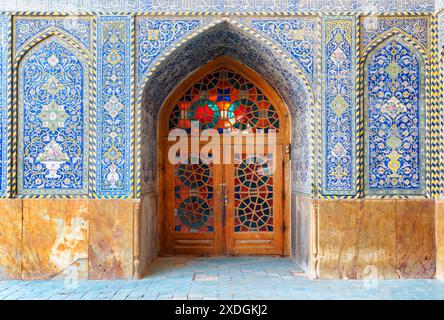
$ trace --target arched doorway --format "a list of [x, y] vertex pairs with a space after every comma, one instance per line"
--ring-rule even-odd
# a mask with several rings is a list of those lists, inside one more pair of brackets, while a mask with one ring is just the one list
[[[190, 75], [176, 87], [166, 100], [161, 109], [158, 122], [159, 168], [158, 185], [160, 254], [230, 255], [235, 254], [284, 254], [288, 239], [289, 203], [290, 186], [285, 177], [290, 175], [287, 154], [290, 137], [290, 118], [286, 107], [275, 90], [250, 68], [225, 55], [213, 60]], [[170, 132], [178, 129], [187, 134], [186, 152], [177, 152], [177, 140], [167, 139]], [[212, 137], [203, 138], [204, 133]]]

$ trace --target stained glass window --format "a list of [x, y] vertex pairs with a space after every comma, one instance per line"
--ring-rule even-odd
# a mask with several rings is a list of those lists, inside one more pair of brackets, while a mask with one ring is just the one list
[[211, 163], [205, 164], [200, 161], [198, 164], [190, 164], [180, 163], [175, 166], [175, 232], [211, 232], [214, 230], [213, 217], [213, 169]]
[[[264, 155], [252, 155], [250, 156], [242, 155], [242, 159], [236, 159], [239, 163], [235, 165], [235, 179], [234, 183], [235, 203], [235, 232], [253, 232], [264, 231], [273, 232], [273, 177], [270, 170], [273, 158], [272, 154], [266, 154]], [[240, 158], [240, 155], [235, 156]]]
[[169, 129], [181, 128], [191, 132], [191, 121], [198, 121], [200, 125], [200, 130], [209, 129], [216, 129], [221, 133], [226, 129], [231, 129], [231, 133], [241, 132], [246, 133], [267, 132], [271, 129], [279, 130], [279, 116], [275, 108], [261, 90], [248, 80], [239, 74], [227, 68], [221, 68], [209, 74], [189, 88], [176, 105], [169, 117]]

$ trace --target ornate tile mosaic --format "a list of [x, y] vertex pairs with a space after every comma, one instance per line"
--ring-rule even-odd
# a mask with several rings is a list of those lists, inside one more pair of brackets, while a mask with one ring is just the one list
[[323, 137], [324, 141], [323, 150], [323, 168], [322, 191], [323, 195], [352, 195], [356, 193], [356, 151], [355, 146], [356, 134], [355, 119], [356, 115], [355, 78], [356, 74], [355, 25], [355, 17], [324, 17], [323, 22], [323, 68], [322, 72], [323, 80]]
[[201, 24], [201, 20], [193, 19], [184, 19], [180, 20], [172, 19], [156, 19], [143, 17], [138, 19], [136, 23], [137, 51], [137, 78], [140, 82], [153, 63], [160, 55], [162, 53], [185, 35], [196, 29]]
[[252, 20], [251, 23], [252, 27], [275, 41], [297, 61], [310, 78], [313, 76], [314, 62], [314, 54], [316, 42], [316, 21], [308, 19], [294, 19], [288, 20], [268, 19], [264, 20]]
[[309, 12], [318, 11], [367, 11], [373, 10], [382, 12], [399, 11], [433, 11], [435, 8], [435, 0], [407, 0], [403, 1], [393, 0], [368, 0], [364, 1], [360, 0], [263, 0], [259, 1], [245, 0], [129, 0], [0, 0], [0, 9], [17, 11], [30, 10], [79, 11], [111, 11], [115, 12], [122, 11], [189, 11], [216, 12], [250, 12], [259, 11], [263, 12], [274, 11], [305, 11]]
[[132, 147], [131, 143], [132, 127], [131, 109], [132, 105], [132, 94], [131, 43], [131, 17], [125, 16], [101, 16], [98, 18], [97, 35], [98, 40], [97, 63], [98, 99], [97, 104], [98, 108], [97, 115], [97, 161], [96, 184], [96, 194], [100, 196], [129, 196], [131, 192]]
[[18, 187], [20, 195], [73, 194], [83, 194], [87, 193], [88, 157], [88, 140], [89, 68], [85, 59], [76, 49], [66, 42], [56, 37], [52, 36], [41, 42], [28, 51], [19, 64], [18, 77], [19, 122], [18, 177]]
[[313, 148], [310, 143], [311, 127], [311, 100], [306, 83], [301, 80], [301, 76], [295, 72], [294, 67], [289, 65], [287, 61], [277, 54], [272, 47], [254, 37], [231, 23], [222, 22], [195, 36], [169, 55], [160, 65], [156, 71], [155, 76], [146, 83], [143, 96], [142, 109], [142, 175], [141, 179], [142, 193], [152, 184], [155, 177], [156, 150], [152, 147], [156, 145], [157, 120], [158, 112], [164, 100], [175, 86], [191, 72], [204, 65], [209, 61], [221, 55], [227, 55], [247, 65], [257, 72], [281, 94], [289, 109], [292, 120], [292, 184], [294, 192], [311, 193]]
[[425, 68], [423, 59], [416, 49], [396, 35], [383, 42], [372, 50], [367, 58], [365, 66], [365, 72], [366, 166], [366, 189], [368, 194], [423, 194], [425, 187], [424, 175], [425, 171], [424, 143], [423, 139], [425, 128], [424, 102], [425, 98]]
[[386, 32], [394, 28], [406, 33], [421, 44], [426, 48], [430, 43], [430, 16], [393, 17], [367, 16], [362, 18], [362, 26], [361, 39], [363, 47], [367, 47], [371, 42]]
[[[41, 16], [37, 13], [18, 15], [13, 18], [13, 45], [15, 54], [28, 50], [33, 39], [49, 31], [57, 30], [64, 34], [58, 40], [46, 40], [32, 48], [19, 65], [18, 72], [21, 125], [18, 132], [20, 140], [18, 177], [19, 192], [24, 195], [51, 194], [83, 194], [87, 192], [88, 120], [91, 73], [80, 53], [63, 40], [66, 36], [92, 52], [95, 46], [94, 25], [97, 19], [97, 129], [93, 126], [97, 141], [97, 160], [93, 165], [90, 186], [93, 193], [100, 197], [131, 197], [134, 171], [133, 139], [140, 123], [145, 145], [156, 146], [157, 115], [162, 102], [180, 80], [213, 58], [225, 54], [242, 62], [260, 73], [282, 96], [289, 109], [293, 122], [292, 132], [292, 183], [294, 192], [311, 193], [314, 150], [309, 138], [313, 135], [311, 100], [312, 89], [316, 98], [322, 99], [322, 126], [323, 131], [321, 188], [324, 195], [356, 195], [358, 158], [367, 160], [365, 176], [367, 193], [372, 195], [423, 194], [425, 174], [421, 136], [426, 134], [423, 103], [425, 70], [412, 67], [424, 68], [422, 61], [411, 46], [400, 40], [394, 47], [402, 46], [402, 59], [385, 52], [387, 57], [373, 51], [368, 59], [368, 73], [363, 83], [369, 116], [364, 157], [356, 155], [356, 108], [355, 101], [356, 57], [355, 19], [361, 19], [361, 46], [364, 53], [382, 33], [397, 29], [425, 48], [431, 47], [431, 16], [414, 13], [434, 10], [434, 1], [389, 1], [385, 0], [355, 1], [319, 1], [299, 0], [277, 1], [246, 1], [210, 0], [206, 1], [148, 0], [72, 0], [51, 0], [23, 1], [0, 2], [0, 9], [14, 8], [30, 10], [119, 12], [173, 11], [175, 15], [156, 17], [152, 15], [120, 16], [113, 15]], [[271, 15], [272, 11], [290, 11], [302, 12], [349, 11], [398, 12], [392, 15], [378, 16], [328, 16], [323, 19], [323, 53], [321, 73], [319, 17]], [[55, 53], [59, 65], [69, 60], [74, 66], [74, 55], [81, 71], [76, 79], [61, 78], [51, 71], [56, 60], [35, 48], [49, 48], [51, 41], [61, 54], [72, 57], [63, 61]], [[143, 89], [146, 74], [172, 48], [185, 37], [188, 41], [166, 57], [146, 86], [141, 122], [133, 121], [133, 112], [137, 113], [133, 93], [139, 94]], [[3, 123], [0, 129], [2, 159], [0, 163], [1, 184], [0, 195], [6, 187], [7, 161], [7, 113], [3, 107], [0, 116]], [[219, 15], [208, 17], [204, 14], [184, 16], [191, 12], [240, 12], [228, 20], [236, 23], [222, 23], [198, 35], [193, 32], [219, 19]], [[60, 102], [52, 90], [60, 90], [59, 85], [84, 91], [70, 96], [75, 103]], [[142, 159], [142, 185], [155, 179], [156, 164]], [[6, 106], [8, 80], [4, 75], [1, 81], [2, 90], [0, 98]], [[45, 76], [30, 82], [32, 68], [44, 68]], [[394, 118], [392, 108], [403, 110], [391, 96], [397, 97], [400, 105], [413, 105]], [[6, 45], [3, 41], [0, 48], [1, 60], [8, 61]], [[58, 157], [61, 165], [51, 163], [49, 168], [43, 161], [49, 157]], [[288, 61], [293, 60], [307, 77], [293, 71]], [[149, 152], [142, 157], [155, 159], [157, 153]], [[0, 29], [4, 42], [10, 30]], [[276, 53], [282, 49], [289, 57], [283, 58]], [[8, 72], [4, 61], [1, 71], [5, 76]], [[37, 63], [37, 53], [46, 63]], [[396, 68], [390, 59], [394, 59], [400, 67]], [[322, 73], [322, 94], [319, 86]], [[400, 84], [413, 90], [401, 89]], [[193, 33], [193, 39], [186, 38]], [[55, 76], [49, 81], [48, 75]]]
[[46, 32], [49, 30], [60, 30], [75, 39], [87, 49], [91, 48], [92, 42], [92, 18], [85, 16], [64, 16], [52, 17], [49, 19], [40, 17], [24, 16], [19, 16], [14, 21], [15, 35], [14, 48], [15, 52], [19, 51], [21, 47], [39, 34]]
[[9, 140], [8, 138], [10, 134], [9, 129], [8, 109], [10, 109], [8, 95], [8, 80], [10, 79], [8, 62], [9, 52], [9, 27], [10, 29], [9, 21], [9, 17], [4, 15], [0, 15], [0, 59], [1, 63], [0, 70], [0, 99], [1, 103], [0, 112], [0, 176], [0, 196], [6, 196], [8, 192], [8, 174], [7, 176], [9, 161]]

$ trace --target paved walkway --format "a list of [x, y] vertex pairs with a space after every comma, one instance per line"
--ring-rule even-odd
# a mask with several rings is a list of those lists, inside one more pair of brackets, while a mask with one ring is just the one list
[[67, 280], [37, 281], [0, 281], [0, 299], [191, 299], [307, 299], [444, 299], [444, 283], [436, 280], [387, 280], [370, 283], [359, 281], [319, 281], [308, 280], [291, 260], [286, 258], [256, 257], [192, 258], [175, 257], [173, 258], [160, 258], [154, 263], [150, 276], [142, 280], [126, 281], [75, 281]]

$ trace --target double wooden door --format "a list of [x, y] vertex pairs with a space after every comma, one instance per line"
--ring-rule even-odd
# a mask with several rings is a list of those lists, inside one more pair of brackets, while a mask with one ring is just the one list
[[266, 151], [257, 154], [237, 153], [232, 164], [217, 164], [190, 157], [183, 163], [172, 164], [166, 158], [164, 169], [164, 215], [163, 230], [164, 234], [162, 248], [163, 254], [222, 255], [255, 254], [283, 254], [283, 199], [284, 195], [283, 158], [283, 146], [277, 146], [273, 152]]

